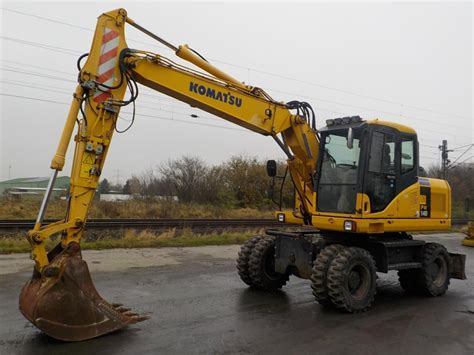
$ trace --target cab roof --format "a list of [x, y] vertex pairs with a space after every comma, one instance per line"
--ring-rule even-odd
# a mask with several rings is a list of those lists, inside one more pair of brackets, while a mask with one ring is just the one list
[[408, 126], [401, 124], [389, 121], [387, 121], [376, 119], [365, 121], [370, 125], [377, 125], [390, 127], [396, 129], [401, 132], [413, 134], [416, 134], [416, 131], [412, 128]]

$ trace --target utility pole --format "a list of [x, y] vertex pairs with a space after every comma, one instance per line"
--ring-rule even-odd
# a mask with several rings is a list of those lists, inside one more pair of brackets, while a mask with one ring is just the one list
[[448, 158], [448, 153], [451, 152], [452, 152], [452, 150], [448, 150], [447, 141], [448, 140], [443, 140], [442, 143], [443, 144], [439, 146], [439, 150], [441, 151], [442, 163], [441, 162], [442, 175], [443, 179], [446, 179], [447, 177], [447, 170], [448, 166], [451, 161]]
[[120, 173], [120, 169], [116, 169], [116, 185], [118, 186], [120, 183], [120, 179], [121, 175]]

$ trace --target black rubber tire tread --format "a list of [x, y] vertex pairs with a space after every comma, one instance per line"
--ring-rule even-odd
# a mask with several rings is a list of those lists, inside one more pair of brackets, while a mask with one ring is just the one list
[[256, 244], [263, 236], [254, 236], [248, 240], [242, 245], [236, 261], [237, 263], [236, 268], [237, 266], [238, 273], [242, 281], [249, 286], [254, 286], [250, 276], [249, 269], [249, 260], [251, 252]]
[[[449, 254], [445, 247], [443, 245], [436, 243], [426, 243], [423, 254], [423, 266], [420, 273], [421, 277], [420, 284], [422, 292], [426, 295], [434, 297], [441, 296], [445, 294], [448, 288], [450, 283], [451, 261]], [[445, 280], [441, 286], [434, 285], [433, 279], [431, 275], [428, 271], [429, 265], [439, 256], [445, 259], [447, 267], [447, 276]]]
[[[371, 306], [374, 300], [376, 292], [376, 269], [375, 262], [371, 254], [367, 251], [363, 249], [355, 247], [344, 247], [331, 262], [328, 272], [327, 283], [329, 296], [332, 302], [337, 308], [350, 313], [366, 312]], [[371, 281], [369, 291], [364, 299], [358, 300], [352, 298], [350, 292], [347, 288], [348, 283], [347, 281], [349, 269], [354, 262], [359, 263], [364, 263], [369, 269]]]
[[249, 270], [251, 281], [254, 287], [266, 291], [274, 291], [282, 288], [289, 279], [289, 274], [276, 274], [276, 277], [270, 278], [264, 271], [267, 257], [274, 257], [275, 243], [275, 237], [270, 236], [266, 236], [258, 240], [251, 252], [249, 260]]
[[420, 275], [421, 277], [420, 269], [409, 269], [407, 270], [398, 270], [398, 276], [400, 285], [405, 292], [413, 294], [419, 293], [420, 289]]
[[312, 292], [316, 300], [322, 305], [326, 307], [332, 307], [334, 306], [329, 296], [327, 284], [327, 274], [331, 263], [334, 258], [343, 248], [343, 246], [339, 244], [333, 244], [323, 248], [317, 256], [312, 268], [311, 283]]

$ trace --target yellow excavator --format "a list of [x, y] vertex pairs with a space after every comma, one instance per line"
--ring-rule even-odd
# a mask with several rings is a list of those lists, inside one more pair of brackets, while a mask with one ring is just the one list
[[[121, 107], [135, 104], [140, 84], [262, 135], [272, 137], [287, 157], [286, 173], [295, 187], [294, 209], [288, 211], [278, 210], [275, 216], [281, 223], [297, 225], [296, 229], [283, 228], [267, 230], [265, 235], [253, 237], [241, 247], [237, 261], [238, 272], [243, 282], [256, 289], [271, 291], [281, 288], [291, 275], [310, 280], [315, 299], [323, 305], [354, 313], [364, 311], [372, 305], [376, 291], [376, 274], [398, 269], [401, 286], [408, 292], [422, 292], [433, 297], [445, 294], [451, 278], [464, 279], [465, 256], [448, 252], [442, 245], [413, 239], [409, 231], [449, 230], [451, 221], [451, 193], [447, 181], [418, 177], [419, 147], [416, 132], [408, 126], [375, 119], [366, 122], [358, 116], [330, 119], [324, 129], [317, 130], [314, 111], [308, 103], [296, 101], [285, 103], [277, 101], [262, 89], [244, 84], [218, 69], [188, 45], [174, 46], [133, 21], [122, 8], [102, 14], [99, 18], [90, 51], [78, 59], [78, 83], [59, 144], [51, 163], [52, 173], [34, 228], [27, 233], [35, 265], [32, 277], [21, 290], [19, 309], [29, 321], [53, 338], [69, 341], [90, 339], [147, 319], [118, 304], [109, 303], [100, 296], [93, 285], [86, 262], [82, 260], [80, 243], [89, 211], [117, 124]], [[66, 152], [74, 131], [75, 146], [68, 203], [64, 219], [47, 225], [43, 221], [49, 198], [58, 172], [63, 169]], [[159, 54], [128, 48], [124, 31], [128, 24], [173, 50], [175, 54], [200, 70], [181, 65]], [[46, 239], [61, 233], [61, 241], [49, 253], [45, 246]], [[275, 161], [268, 161], [267, 171], [274, 183], [278, 177]]]

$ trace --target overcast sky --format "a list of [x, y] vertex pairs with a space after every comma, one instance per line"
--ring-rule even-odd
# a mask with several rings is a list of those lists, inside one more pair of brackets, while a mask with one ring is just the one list
[[[89, 50], [97, 16], [106, 11], [124, 6], [132, 19], [175, 45], [188, 43], [216, 65], [241, 80], [266, 89], [275, 99], [287, 101], [293, 99], [309, 101], [316, 110], [319, 127], [326, 119], [348, 115], [385, 119], [413, 126], [419, 133], [422, 166], [439, 164], [438, 145], [446, 138], [450, 147], [456, 148], [473, 142], [473, 7], [471, 2], [325, 3], [294, 3], [152, 2], [12, 2], [4, 1], [1, 6], [0, 119], [0, 179], [50, 175], [49, 165], [62, 130], [77, 75], [76, 62], [77, 56]], [[137, 174], [166, 160], [184, 155], [198, 155], [211, 165], [237, 154], [245, 154], [262, 158], [284, 158], [282, 153], [271, 138], [244, 131], [238, 127], [145, 88], [138, 100], [136, 121], [130, 132], [115, 135], [103, 174], [115, 182], [118, 174], [122, 183], [132, 174]], [[127, 42], [131, 48], [146, 49], [174, 58], [172, 52], [154, 44], [153, 40], [131, 28], [126, 29]], [[69, 175], [73, 147], [71, 143], [64, 175]], [[464, 153], [461, 148], [451, 153], [452, 160]], [[471, 149], [459, 161], [473, 155]], [[224, 129], [211, 126], [219, 126], [238, 129]], [[200, 117], [191, 118], [193, 112]]]

